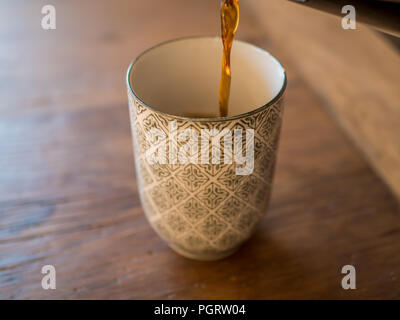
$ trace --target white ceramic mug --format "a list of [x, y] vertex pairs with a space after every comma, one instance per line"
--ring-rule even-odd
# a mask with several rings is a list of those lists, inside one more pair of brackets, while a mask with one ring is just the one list
[[[146, 216], [157, 233], [177, 252], [187, 257], [202, 260], [215, 260], [231, 255], [253, 232], [255, 227], [266, 212], [270, 196], [283, 110], [283, 96], [286, 85], [285, 71], [277, 60], [267, 52], [250, 44], [239, 41], [234, 41], [231, 58], [232, 81], [228, 117], [218, 118], [218, 91], [220, 76], [222, 47], [220, 38], [202, 37], [192, 37], [165, 42], [144, 52], [130, 65], [127, 75], [127, 81], [135, 159], [139, 193]], [[205, 130], [225, 133], [218, 148], [213, 148], [211, 135], [209, 142], [211, 146], [204, 152], [201, 137]], [[225, 157], [225, 145], [229, 147], [229, 138], [232, 143], [231, 154]], [[233, 139], [238, 132], [244, 133], [238, 140]], [[243, 148], [236, 150], [238, 142], [243, 143]], [[243, 174], [239, 168], [251, 168]], [[154, 152], [155, 158], [149, 158], [149, 151]], [[180, 135], [185, 130], [191, 134]], [[242, 155], [242, 163], [236, 162]], [[185, 151], [189, 156], [185, 160]]]

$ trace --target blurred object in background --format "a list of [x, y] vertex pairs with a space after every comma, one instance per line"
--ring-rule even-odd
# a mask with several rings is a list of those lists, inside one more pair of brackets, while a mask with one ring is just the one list
[[380, 33], [395, 46], [397, 50], [400, 50], [400, 37], [396, 37], [389, 34], [384, 33]]
[[[255, 16], [259, 18], [263, 30], [281, 51], [280, 58], [284, 64], [293, 63], [300, 71], [303, 78], [324, 101], [329, 112], [350, 138], [364, 154], [371, 164], [400, 199], [400, 142], [398, 138], [400, 134], [400, 92], [398, 88], [400, 69], [400, 54], [381, 34], [361, 23], [356, 24], [356, 30], [344, 29], [340, 18], [291, 1], [249, 1], [253, 6]], [[267, 11], [269, 19], [262, 19]], [[318, 0], [308, 0], [313, 3]], [[357, 22], [359, 17], [356, 13]]]
[[347, 5], [353, 6], [356, 10], [356, 20], [388, 34], [398, 37], [400, 37], [400, 0], [350, 0], [352, 1], [344, 0], [290, 0], [298, 3], [339, 16], [343, 16], [342, 12], [342, 8]]

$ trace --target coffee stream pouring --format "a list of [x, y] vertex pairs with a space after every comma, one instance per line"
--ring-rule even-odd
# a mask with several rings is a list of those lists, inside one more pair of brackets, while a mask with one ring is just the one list
[[230, 92], [231, 76], [231, 71], [230, 60], [231, 50], [235, 34], [238, 27], [239, 19], [239, 0], [223, 0], [221, 4], [221, 37], [223, 45], [222, 65], [221, 76], [219, 91], [219, 112], [221, 117], [226, 117], [228, 114], [228, 104]]

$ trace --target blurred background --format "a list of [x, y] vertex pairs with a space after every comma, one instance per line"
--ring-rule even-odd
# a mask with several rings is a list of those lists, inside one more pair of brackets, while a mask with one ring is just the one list
[[[128, 0], [60, 0], [44, 1], [2, 0], [0, 4], [0, 299], [80, 298], [91, 299], [151, 298], [182, 299], [227, 299], [400, 298], [400, 213], [398, 203], [400, 195], [400, 56], [394, 40], [358, 23], [356, 30], [343, 30], [340, 18], [283, 0], [241, 0], [238, 38], [262, 47], [280, 60], [287, 71], [288, 85], [282, 135], [270, 208], [255, 236], [230, 258], [210, 263], [191, 261], [177, 255], [153, 232], [143, 215], [138, 196], [133, 163], [125, 80], [125, 73], [130, 62], [142, 51], [162, 41], [189, 35], [220, 35], [219, 0]], [[54, 265], [57, 271], [57, 290], [41, 289], [41, 267], [47, 264]], [[341, 268], [349, 263], [357, 269], [357, 290], [343, 290]], [[56, 8], [56, 30], [42, 30], [42, 6], [49, 4]]]

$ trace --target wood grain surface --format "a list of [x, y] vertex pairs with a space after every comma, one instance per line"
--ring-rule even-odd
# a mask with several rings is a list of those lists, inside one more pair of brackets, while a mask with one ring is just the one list
[[[308, 58], [304, 65], [298, 61], [304, 47], [296, 51], [286, 43], [296, 40], [266, 20], [278, 23], [278, 14], [300, 27], [294, 12], [274, 4], [270, 9], [259, 1], [242, 1], [238, 37], [261, 46], [282, 60], [288, 75], [286, 105], [273, 193], [269, 210], [254, 236], [233, 256], [218, 262], [202, 262], [192, 261], [175, 254], [152, 230], [145, 217], [139, 201], [134, 169], [125, 83], [125, 72], [130, 61], [143, 50], [159, 42], [186, 35], [219, 35], [218, 0], [76, 1], [52, 1], [57, 10], [57, 30], [45, 31], [40, 27], [41, 8], [47, 1], [8, 1], [0, 1], [0, 299], [144, 299], [148, 298], [185, 299], [316, 299], [400, 298], [400, 210], [395, 197], [371, 167], [364, 154], [341, 129], [331, 110], [344, 110], [343, 90], [334, 90], [335, 80], [342, 69], [342, 51], [333, 42], [323, 51], [318, 41], [324, 31], [328, 39], [335, 31], [323, 28], [332, 23], [330, 18], [318, 18], [319, 30], [305, 38], [316, 61], [329, 61], [340, 66], [334, 76], [319, 69], [318, 87], [310, 72], [317, 69]], [[364, 35], [353, 39], [357, 47], [377, 56], [390, 47], [370, 30], [362, 29]], [[55, 265], [57, 273], [57, 290], [41, 289], [41, 267], [47, 264]], [[341, 268], [349, 263], [357, 269], [357, 290], [343, 290]], [[391, 72], [385, 60], [372, 69], [379, 78], [376, 97], [391, 80], [380, 75], [378, 71]], [[372, 88], [366, 77], [356, 86]], [[354, 121], [354, 117], [340, 120], [342, 124]], [[355, 57], [354, 48], [349, 46], [349, 55]], [[369, 65], [365, 65], [364, 77], [368, 76]], [[398, 97], [390, 88], [391, 99]], [[312, 23], [313, 16], [302, 24]]]

